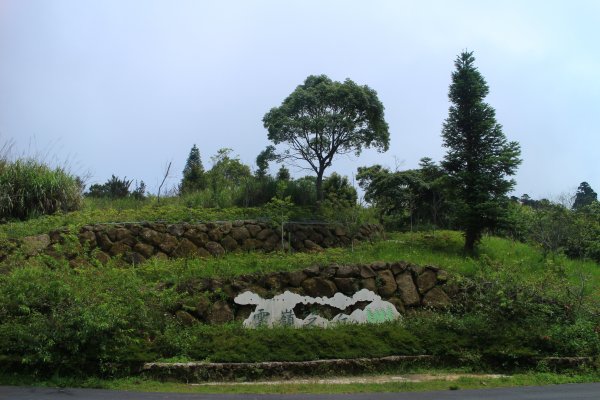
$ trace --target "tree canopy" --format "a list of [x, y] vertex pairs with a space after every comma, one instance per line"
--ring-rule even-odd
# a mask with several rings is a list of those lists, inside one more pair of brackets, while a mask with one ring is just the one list
[[442, 164], [448, 173], [454, 188], [453, 193], [460, 202], [458, 213], [465, 236], [465, 251], [472, 253], [485, 228], [493, 228], [502, 218], [506, 210], [507, 194], [515, 185], [514, 180], [506, 178], [515, 173], [520, 161], [520, 145], [516, 142], [508, 142], [502, 130], [502, 126], [496, 122], [495, 111], [490, 105], [483, 101], [489, 92], [487, 83], [474, 64], [475, 59], [472, 52], [462, 52], [455, 61], [456, 70], [452, 74], [452, 82], [449, 89], [449, 97], [451, 104], [448, 117], [444, 123], [442, 132], [443, 144], [448, 149]]
[[597, 194], [591, 187], [588, 182], [581, 182], [579, 186], [575, 195], [574, 202], [572, 208], [576, 210], [580, 209], [593, 203], [597, 201]]
[[268, 138], [276, 145], [284, 145], [285, 149], [278, 153], [278, 158], [311, 170], [316, 174], [316, 184], [317, 198], [320, 202], [324, 197], [322, 183], [325, 170], [332, 165], [332, 161], [336, 155], [353, 153], [358, 156], [364, 148], [372, 147], [385, 152], [389, 146], [389, 135], [388, 126], [384, 118], [384, 108], [375, 91], [367, 86], [360, 86], [349, 79], [342, 82], [333, 81], [325, 75], [307, 77], [304, 83], [296, 88], [283, 102], [279, 107], [272, 108], [264, 117], [263, 122], [268, 131]]

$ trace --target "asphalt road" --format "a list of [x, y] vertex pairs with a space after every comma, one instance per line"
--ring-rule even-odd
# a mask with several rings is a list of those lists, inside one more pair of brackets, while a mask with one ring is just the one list
[[5, 400], [149, 400], [223, 400], [227, 399], [244, 400], [256, 399], [261, 400], [274, 400], [278, 399], [293, 400], [299, 399], [318, 400], [363, 400], [372, 399], [395, 400], [557, 400], [600, 400], [600, 383], [590, 383], [588, 384], [574, 384], [509, 388], [408, 393], [343, 394], [327, 395], [269, 395], [239, 394], [227, 395], [205, 394], [146, 393], [92, 389], [56, 389], [50, 388], [0, 387], [0, 399]]

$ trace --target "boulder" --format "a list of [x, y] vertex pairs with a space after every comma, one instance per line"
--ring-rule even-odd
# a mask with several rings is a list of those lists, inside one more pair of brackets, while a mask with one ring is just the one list
[[171, 254], [177, 247], [179, 244], [177, 239], [173, 236], [169, 234], [165, 234], [163, 235], [163, 239], [162, 241], [158, 246], [161, 250], [162, 251], [167, 254]]
[[307, 274], [305, 272], [301, 271], [289, 271], [291, 272], [287, 272], [287, 279], [290, 286], [297, 287], [301, 286], [301, 283], [307, 278]]
[[261, 241], [252, 238], [248, 238], [243, 241], [242, 248], [245, 251], [250, 251], [262, 249], [263, 245]]
[[302, 287], [307, 295], [314, 297], [331, 297], [337, 292], [337, 288], [333, 282], [329, 280], [319, 277], [311, 277], [313, 278], [308, 278], [302, 282]]
[[226, 235], [220, 242], [224, 249], [229, 252], [233, 252], [239, 249], [239, 246], [237, 241], [231, 237], [232, 236]]
[[427, 307], [438, 308], [436, 309], [444, 308], [450, 305], [451, 301], [447, 294], [439, 287], [435, 287], [426, 293], [423, 299], [423, 306]]
[[320, 270], [319, 266], [314, 265], [303, 269], [303, 271], [307, 276], [311, 277], [318, 276], [320, 272]]
[[395, 280], [394, 276], [390, 270], [382, 270], [377, 273], [376, 281], [378, 284], [378, 292], [382, 297], [386, 298], [390, 296], [396, 292], [397, 286], [396, 280]]
[[401, 299], [398, 297], [395, 296], [388, 299], [386, 300], [393, 305], [399, 313], [403, 313], [405, 312], [405, 308], [403, 303]]
[[371, 263], [370, 267], [375, 271], [381, 271], [387, 269], [389, 269], [387, 263], [383, 261], [376, 261], [372, 263]]
[[339, 266], [337, 270], [336, 277], [343, 278], [351, 278], [360, 277], [360, 270], [357, 266], [353, 266], [341, 265], [343, 266]]
[[174, 225], [169, 225], [167, 228], [167, 232], [171, 235], [177, 237], [179, 237], [183, 235], [185, 230], [182, 224], [172, 224]]
[[95, 248], [97, 244], [95, 233], [89, 230], [86, 230], [79, 233], [78, 238], [80, 242], [81, 245], [85, 246], [89, 249]]
[[163, 238], [163, 234], [160, 233], [152, 229], [147, 228], [143, 228], [141, 233], [140, 236], [142, 240], [155, 246], [159, 246], [162, 242]]
[[198, 322], [191, 314], [186, 311], [182, 310], [178, 310], [175, 314], [176, 319], [183, 325], [188, 326], [190, 326], [197, 322]]
[[269, 228], [265, 228], [256, 234], [256, 239], [263, 241], [274, 234], [273, 230]]
[[38, 235], [25, 237], [21, 240], [21, 249], [26, 256], [32, 256], [36, 255], [47, 248], [50, 244], [50, 236], [46, 234], [42, 234]]
[[246, 228], [242, 226], [240, 227], [236, 227], [232, 228], [231, 233], [231, 237], [236, 240], [240, 244], [244, 242], [244, 240], [249, 239], [251, 235], [247, 228]]
[[196, 256], [198, 253], [198, 249], [196, 245], [186, 238], [180, 240], [179, 244], [176, 249], [172, 252], [172, 256], [176, 258], [188, 258]]
[[148, 244], [142, 243], [137, 243], [133, 248], [133, 250], [139, 253], [145, 257], [147, 258], [151, 257], [154, 253], [154, 247]]
[[98, 247], [104, 251], [110, 251], [110, 247], [111, 248], [113, 243], [105, 232], [97, 232], [96, 235], [97, 243]]
[[245, 227], [249, 233], [251, 237], [256, 238], [257, 234], [263, 229], [258, 225], [254, 224], [246, 224]]
[[369, 290], [375, 293], [377, 292], [377, 287], [376, 283], [375, 278], [364, 278], [360, 280], [360, 284], [361, 288]]
[[394, 275], [398, 275], [404, 272], [405, 272], [408, 267], [408, 265], [406, 262], [400, 261], [401, 262], [396, 262], [392, 264], [390, 268], [391, 270]]
[[359, 291], [359, 283], [357, 279], [351, 278], [334, 278], [333, 281], [340, 292], [350, 296]]
[[424, 294], [435, 286], [437, 280], [436, 273], [430, 269], [426, 269], [417, 277], [417, 284], [420, 294]]
[[361, 265], [360, 268], [360, 274], [361, 278], [373, 278], [377, 275], [376, 274], [371, 267], [365, 265]]
[[404, 272], [396, 277], [396, 281], [399, 293], [399, 296], [405, 306], [415, 306], [420, 304], [420, 297], [412, 278], [412, 274], [409, 272]]
[[211, 241], [218, 242], [223, 238], [223, 231], [222, 231], [218, 228], [214, 228], [208, 232], [208, 237], [209, 237]]
[[304, 242], [304, 244], [305, 248], [309, 251], [322, 251], [322, 247], [317, 244], [314, 241], [307, 239]]
[[194, 243], [197, 246], [203, 246], [209, 241], [210, 241], [208, 234], [200, 230], [195, 228], [192, 228], [185, 232], [183, 236]]
[[109, 251], [110, 255], [115, 256], [119, 256], [123, 255], [128, 252], [131, 251], [131, 247], [125, 243], [123, 242], [115, 242], [111, 247]]
[[214, 303], [210, 309], [209, 314], [207, 319], [209, 323], [217, 324], [221, 324], [233, 321], [234, 317], [233, 311], [229, 305], [226, 301], [221, 300]]
[[102, 251], [97, 251], [95, 252], [94, 253], [94, 257], [103, 265], [105, 265], [110, 261], [111, 257], [106, 253]]
[[209, 241], [206, 245], [206, 249], [211, 255], [216, 256], [220, 256], [225, 254], [225, 250], [219, 243], [211, 241]]

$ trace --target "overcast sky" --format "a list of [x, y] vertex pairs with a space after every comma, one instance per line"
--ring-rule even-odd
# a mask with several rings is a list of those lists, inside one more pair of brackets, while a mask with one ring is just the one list
[[421, 157], [428, 156], [439, 162], [444, 156], [440, 132], [449, 107], [447, 96], [454, 59], [464, 48], [475, 52], [477, 66], [491, 87], [487, 101], [494, 107], [507, 139], [521, 142], [523, 162], [518, 171], [515, 194], [555, 198], [562, 193], [571, 192], [584, 180], [600, 192], [600, 139], [598, 119], [600, 115], [600, 1], [226, 1], [100, 1], [0, 0], [0, 143], [14, 142], [13, 155], [36, 155], [51, 163], [68, 164], [73, 173], [90, 175], [89, 183], [102, 183], [113, 174], [144, 181], [155, 192], [168, 161], [173, 161], [170, 185], [177, 185], [191, 146], [197, 143], [206, 169], [218, 148], [231, 147], [244, 163], [254, 165], [256, 155], [269, 144], [261, 117], [285, 98], [310, 74], [325, 74], [335, 80], [350, 79], [375, 89], [384, 105], [391, 136], [390, 150], [382, 155], [370, 149], [357, 158], [336, 158], [330, 171], [352, 176], [357, 166], [378, 164], [405, 169], [416, 167]]

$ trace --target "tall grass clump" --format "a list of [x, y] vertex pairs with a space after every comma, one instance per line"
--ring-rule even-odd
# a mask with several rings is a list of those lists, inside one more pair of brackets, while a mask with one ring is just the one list
[[3, 160], [0, 164], [0, 219], [7, 220], [24, 220], [41, 215], [78, 210], [82, 206], [81, 186], [77, 179], [61, 168], [52, 168], [42, 163], [32, 159], [20, 159], [13, 162]]

